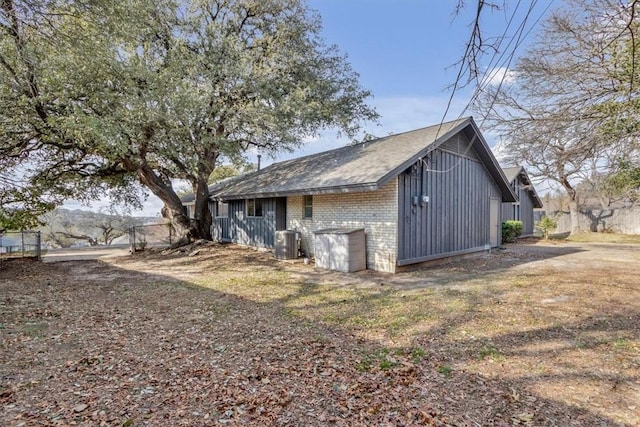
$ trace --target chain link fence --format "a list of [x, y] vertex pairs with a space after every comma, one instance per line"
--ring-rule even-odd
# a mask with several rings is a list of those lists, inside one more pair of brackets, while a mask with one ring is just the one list
[[42, 252], [41, 243], [41, 233], [38, 231], [23, 231], [15, 232], [5, 231], [0, 233], [0, 259], [15, 258], [34, 258], [41, 261]]
[[161, 224], [150, 224], [139, 226], [134, 226], [129, 228], [129, 244], [131, 253], [145, 250], [146, 248], [168, 246], [172, 244], [175, 238], [175, 233], [170, 223], [165, 223]]

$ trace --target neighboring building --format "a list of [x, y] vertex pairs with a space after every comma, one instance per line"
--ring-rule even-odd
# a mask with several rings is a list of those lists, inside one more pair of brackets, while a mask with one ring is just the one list
[[517, 201], [512, 189], [472, 118], [450, 122], [274, 164], [220, 186], [211, 193], [214, 202], [212, 236], [217, 240], [270, 248], [274, 246], [275, 232], [284, 229], [300, 231], [302, 238], [302, 248], [307, 255], [314, 255], [313, 231], [330, 228], [365, 228], [367, 269], [394, 272], [400, 266], [479, 251], [498, 246], [501, 238], [501, 204]]
[[508, 220], [517, 220], [523, 223], [522, 237], [530, 236], [534, 234], [536, 220], [534, 216], [534, 208], [538, 209], [543, 207], [542, 201], [537, 194], [528, 175], [523, 167], [517, 166], [518, 167], [503, 168], [503, 172], [510, 183], [510, 185], [516, 196], [517, 202], [506, 202], [502, 204], [502, 215], [503, 221]]

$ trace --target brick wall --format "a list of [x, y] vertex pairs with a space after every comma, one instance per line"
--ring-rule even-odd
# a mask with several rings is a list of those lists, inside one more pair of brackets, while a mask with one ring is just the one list
[[296, 230], [302, 232], [302, 246], [306, 253], [313, 254], [313, 231], [321, 229], [341, 227], [346, 228], [364, 228], [366, 236], [367, 268], [380, 271], [395, 272], [397, 248], [398, 183], [396, 178], [378, 191], [372, 192], [313, 195], [313, 217], [309, 219], [303, 218], [303, 196], [287, 197], [287, 229]]

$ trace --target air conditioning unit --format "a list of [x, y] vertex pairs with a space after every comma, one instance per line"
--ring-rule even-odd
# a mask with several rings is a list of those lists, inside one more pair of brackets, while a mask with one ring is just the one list
[[298, 258], [299, 249], [298, 244], [299, 241], [297, 232], [293, 230], [280, 230], [275, 232], [275, 255], [277, 259], [294, 259]]

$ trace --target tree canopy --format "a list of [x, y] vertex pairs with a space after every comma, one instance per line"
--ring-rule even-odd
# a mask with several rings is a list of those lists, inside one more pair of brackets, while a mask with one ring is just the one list
[[[360, 87], [357, 76], [343, 55], [320, 39], [320, 18], [301, 0], [133, 0], [128, 2], [55, 0], [3, 0], [0, 7], [0, 161], [4, 170], [20, 167], [22, 186], [34, 189], [34, 197], [54, 204], [67, 197], [91, 198], [107, 190], [124, 201], [134, 202], [141, 198], [136, 185], [141, 184], [164, 201], [164, 212], [184, 237], [207, 237], [210, 231], [207, 179], [221, 161], [240, 159], [252, 147], [268, 154], [297, 147], [305, 137], [323, 128], [338, 128], [352, 136], [363, 121], [378, 117], [365, 102], [370, 93]], [[190, 183], [196, 196], [195, 209], [196, 224], [189, 224], [170, 180], [183, 179]]]
[[549, 179], [560, 184], [570, 198], [570, 209], [574, 216], [574, 231], [578, 231], [576, 183], [594, 176], [614, 174], [625, 164], [638, 162], [638, 138], [640, 130], [640, 48], [636, 47], [639, 27], [638, 12], [635, 2], [624, 4], [615, 0], [568, 0], [566, 7], [555, 11], [545, 22], [539, 37], [512, 70], [513, 81], [487, 89], [474, 108], [487, 117], [489, 125], [502, 136], [505, 150], [511, 156], [511, 162], [528, 166], [532, 175]]

